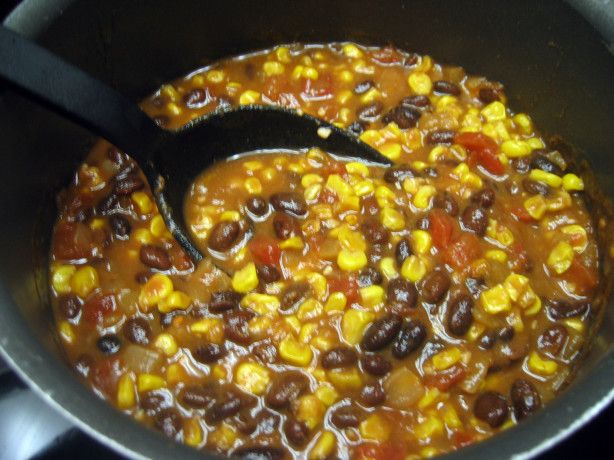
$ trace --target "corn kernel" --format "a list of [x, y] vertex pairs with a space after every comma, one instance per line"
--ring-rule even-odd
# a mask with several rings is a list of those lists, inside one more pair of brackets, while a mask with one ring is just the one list
[[421, 458], [432, 458], [438, 455], [439, 455], [440, 451], [436, 448], [432, 446], [428, 446], [430, 447], [425, 447], [421, 449], [419, 453]]
[[343, 338], [349, 345], [357, 345], [361, 341], [366, 328], [375, 318], [374, 312], [351, 309], [344, 313], [341, 324], [341, 329]]
[[263, 64], [263, 70], [267, 76], [270, 76], [279, 75], [283, 74], [285, 70], [284, 65], [279, 62], [275, 61], [268, 61]]
[[395, 260], [391, 257], [384, 257], [380, 262], [379, 267], [384, 277], [388, 280], [394, 279], [394, 278], [398, 277], [398, 273], [395, 266]]
[[542, 359], [537, 352], [533, 351], [529, 354], [528, 364], [528, 368], [536, 374], [544, 376], [551, 376], [558, 370], [558, 363], [552, 360]]
[[132, 234], [132, 237], [138, 242], [144, 245], [151, 244], [154, 242], [153, 236], [149, 229], [143, 228], [138, 228], [140, 229], [136, 229]]
[[376, 413], [370, 415], [360, 423], [359, 428], [360, 433], [363, 439], [380, 442], [385, 442], [390, 438], [391, 428], [387, 419]]
[[360, 197], [368, 195], [373, 193], [374, 191], [374, 186], [372, 181], [370, 180], [364, 180], [356, 183], [353, 188], [355, 194]]
[[380, 220], [382, 224], [387, 228], [394, 231], [399, 231], [405, 228], [405, 218], [400, 212], [393, 208], [386, 207], [380, 211]]
[[306, 395], [299, 398], [296, 402], [296, 409], [295, 407], [296, 418], [301, 421], [311, 430], [317, 427], [321, 422], [324, 416], [327, 407], [314, 395]]
[[131, 196], [132, 201], [135, 203], [141, 215], [142, 214], [146, 214], [150, 213], [153, 209], [153, 203], [148, 194], [144, 192], [134, 192]]
[[361, 269], [367, 265], [367, 258], [365, 252], [359, 250], [355, 251], [346, 249], [342, 249], [339, 253], [337, 259], [337, 263], [340, 268], [345, 271], [356, 271]]
[[299, 332], [301, 328], [301, 323], [296, 316], [297, 315], [289, 315], [284, 318], [284, 320], [292, 329], [295, 333]]
[[246, 179], [244, 183], [245, 188], [248, 193], [251, 194], [260, 194], [262, 191], [262, 185], [259, 179], [254, 177], [249, 177], [251, 178]]
[[355, 367], [351, 367], [349, 368], [344, 368], [331, 370], [326, 372], [327, 379], [338, 389], [343, 391], [350, 390], [357, 390], [362, 387], [363, 383], [360, 371]]
[[186, 294], [180, 291], [174, 291], [165, 298], [158, 302], [158, 310], [163, 313], [168, 313], [172, 311], [177, 309], [184, 310], [190, 306], [192, 301], [190, 297]]
[[313, 67], [307, 66], [308, 67], [304, 67], [301, 74], [306, 79], [312, 80], [316, 80], [319, 78], [319, 74], [317, 70]]
[[345, 225], [332, 230], [328, 233], [332, 236], [336, 236], [342, 247], [343, 248], [349, 250], [355, 250], [366, 251], [367, 247], [366, 242], [364, 237], [361, 232], [354, 231], [350, 228]]
[[362, 306], [369, 308], [374, 308], [379, 305], [383, 303], [385, 295], [385, 291], [381, 286], [377, 285], [373, 285], [365, 287], [359, 289], [360, 294], [361, 298], [361, 302]]
[[264, 393], [270, 381], [270, 373], [268, 369], [261, 365], [253, 362], [243, 362], [235, 369], [234, 383], [240, 388], [249, 393], [260, 395]]
[[197, 418], [189, 418], [184, 422], [183, 431], [183, 441], [188, 445], [195, 447], [199, 446], [203, 440], [203, 432]]
[[451, 367], [460, 361], [461, 357], [461, 352], [459, 348], [455, 347], [451, 347], [436, 354], [432, 357], [432, 363], [435, 369], [440, 371], [445, 370]]
[[310, 342], [316, 332], [318, 328], [318, 324], [314, 322], [310, 322], [303, 325], [300, 329], [298, 338], [299, 342], [306, 344]]
[[259, 284], [256, 268], [254, 263], [249, 263], [244, 267], [234, 273], [232, 280], [232, 286], [235, 291], [242, 293], [246, 293], [256, 288]]
[[241, 301], [241, 306], [251, 310], [260, 315], [275, 314], [280, 306], [280, 301], [276, 296], [254, 292], [245, 295]]
[[99, 286], [99, 280], [97, 272], [92, 266], [82, 266], [76, 270], [70, 279], [70, 285], [71, 291], [80, 297], [84, 298]]
[[77, 270], [74, 265], [61, 265], [54, 268], [52, 278], [52, 284], [54, 291], [58, 294], [67, 294], [71, 292], [70, 280]]
[[128, 409], [134, 406], [136, 401], [136, 396], [133, 378], [130, 372], [122, 375], [118, 382], [117, 389], [117, 404], [120, 409]]
[[526, 308], [524, 312], [525, 316], [532, 316], [536, 314], [541, 310], [542, 304], [541, 299], [535, 295], [535, 299], [532, 305], [527, 308]]
[[183, 111], [181, 107], [175, 103], [171, 102], [166, 105], [167, 112], [168, 111], [171, 115], [176, 116], [180, 116]]
[[501, 263], [505, 263], [507, 260], [507, 255], [504, 251], [500, 250], [489, 250], [485, 252], [484, 256], [486, 259]]
[[512, 118], [515, 124], [520, 130], [523, 134], [527, 135], [532, 133], [533, 127], [532, 122], [529, 116], [523, 113], [518, 113]]
[[275, 50], [275, 54], [277, 58], [280, 62], [287, 63], [291, 62], [291, 55], [290, 51], [287, 47], [281, 46]]
[[576, 175], [571, 173], [563, 175], [562, 181], [562, 185], [564, 190], [569, 191], [580, 191], [584, 190], [584, 183], [582, 179]]
[[420, 209], [425, 209], [430, 206], [431, 198], [435, 195], [436, 191], [435, 187], [431, 185], [424, 185], [419, 187], [413, 199], [414, 206]]
[[541, 219], [544, 215], [547, 210], [547, 205], [546, 201], [543, 196], [538, 194], [538, 195], [533, 196], [524, 201], [523, 205], [525, 209], [529, 214], [533, 218], [537, 220]]
[[251, 90], [247, 90], [240, 95], [239, 99], [239, 103], [242, 105], [254, 104], [258, 102], [259, 101], [261, 96], [259, 92]]
[[318, 387], [314, 394], [324, 405], [328, 407], [332, 405], [339, 399], [339, 395], [337, 391], [331, 386], [327, 384], [323, 384]]
[[302, 175], [301, 182], [302, 186], [306, 188], [312, 185], [319, 184], [323, 182], [323, 177], [317, 174], [310, 173], [303, 176]]
[[61, 321], [58, 326], [59, 332], [60, 337], [66, 342], [70, 344], [74, 343], [76, 339], [76, 335], [74, 331], [73, 326], [67, 321]]
[[553, 211], [559, 211], [567, 208], [571, 206], [571, 197], [567, 191], [561, 190], [556, 195], [556, 196], [547, 200], [547, 206], [548, 210]]
[[173, 292], [173, 284], [170, 278], [166, 275], [160, 274], [159, 273], [152, 276], [141, 289], [139, 296], [139, 304], [146, 309], [155, 306]]
[[574, 251], [571, 245], [567, 242], [561, 241], [553, 248], [548, 257], [547, 262], [548, 266], [552, 268], [557, 274], [561, 274], [568, 270], [573, 260], [574, 256]]
[[326, 187], [334, 192], [341, 199], [347, 196], [351, 196], [353, 193], [352, 187], [337, 174], [332, 174], [327, 177]]
[[345, 56], [351, 58], [358, 58], [364, 55], [363, 54], [363, 53], [356, 45], [352, 44], [347, 44], [342, 47], [342, 51]]
[[161, 351], [167, 356], [172, 356], [176, 354], [178, 350], [178, 346], [174, 338], [171, 334], [167, 333], [160, 333], [156, 338], [154, 342], [154, 346]]
[[157, 214], [151, 220], [149, 229], [152, 235], [159, 237], [169, 237], [170, 233], [167, 228], [165, 223], [161, 215]]
[[429, 416], [421, 423], [415, 428], [414, 433], [419, 440], [425, 441], [434, 437], [443, 434], [444, 428], [442, 421], [438, 417], [434, 416]]
[[588, 240], [587, 233], [585, 229], [579, 225], [575, 224], [571, 225], [567, 225], [560, 228], [561, 232], [569, 237], [569, 242], [575, 252], [580, 253], [584, 252], [588, 245]]
[[564, 324], [568, 327], [580, 333], [583, 333], [585, 329], [585, 324], [582, 320], [581, 318], [568, 318], [563, 321]]
[[497, 241], [504, 246], [510, 246], [514, 241], [514, 236], [510, 229], [504, 225], [499, 223], [494, 219], [490, 218], [486, 232], [487, 236]]
[[384, 156], [390, 160], [395, 161], [399, 159], [401, 155], [402, 151], [402, 147], [399, 143], [395, 142], [388, 142], [378, 147], [379, 152]]
[[375, 88], [371, 88], [359, 98], [362, 104], [368, 104], [372, 103], [381, 97], [381, 93]]
[[526, 141], [528, 145], [529, 145], [531, 149], [540, 149], [545, 148], [545, 144], [540, 138], [534, 137], [532, 137], [526, 140]]
[[503, 120], [506, 118], [506, 109], [504, 104], [499, 101], [495, 101], [485, 106], [481, 111], [481, 115], [488, 121], [492, 123], [496, 121]]
[[154, 390], [162, 388], [166, 386], [166, 383], [163, 377], [153, 374], [149, 374], [145, 373], [143, 374], [139, 374], [137, 378], [137, 387], [139, 392], [145, 392]]
[[430, 78], [426, 73], [420, 72], [414, 72], [409, 75], [408, 79], [408, 83], [413, 92], [419, 95], [427, 95], [431, 93], [432, 87], [432, 82]]
[[364, 163], [353, 161], [355, 162], [349, 162], [345, 164], [345, 168], [348, 173], [359, 176], [364, 178], [368, 177], [370, 173], [368, 168]]
[[190, 325], [190, 332], [202, 335], [209, 342], [220, 344], [224, 342], [224, 322], [219, 318], [204, 318], [195, 322]]
[[178, 363], [172, 363], [167, 366], [166, 372], [166, 381], [171, 385], [175, 385], [179, 383], [184, 382], [187, 378], [187, 374], [184, 367]]
[[238, 437], [237, 431], [235, 427], [229, 424], [224, 422], [216, 429], [209, 434], [207, 441], [219, 449], [224, 450], [229, 450], [234, 446], [236, 441]]
[[293, 236], [279, 243], [279, 245], [278, 245], [280, 249], [299, 249], [299, 250], [304, 248], [304, 243], [301, 237], [297, 236]]
[[415, 253], [423, 255], [429, 253], [432, 243], [432, 239], [430, 233], [426, 231], [422, 230], [415, 230], [411, 232], [412, 244], [412, 248]]
[[423, 278], [426, 273], [427, 269], [426, 265], [423, 260], [418, 257], [414, 255], [410, 255], [403, 263], [401, 269], [401, 275], [405, 278], [413, 282], [416, 282]]
[[281, 357], [287, 362], [296, 366], [305, 367], [311, 363], [313, 357], [313, 353], [309, 345], [301, 343], [295, 339], [292, 335], [288, 335], [279, 343], [279, 352]]
[[321, 303], [314, 299], [311, 298], [304, 301], [299, 307], [296, 314], [299, 320], [303, 321], [314, 318], [321, 315], [323, 311], [323, 307]]
[[542, 182], [554, 188], [560, 187], [562, 183], [562, 178], [555, 174], [551, 173], [538, 169], [533, 169], [530, 171], [529, 178], [532, 180]]
[[501, 151], [509, 157], [514, 158], [524, 157], [530, 154], [532, 150], [530, 146], [525, 142], [521, 140], [506, 140], [501, 146]]
[[206, 74], [206, 80], [210, 83], [211, 83], [215, 84], [220, 83], [224, 80], [225, 76], [225, 75], [224, 71], [220, 70], [209, 70]]
[[418, 409], [423, 410], [430, 406], [439, 400], [441, 396], [441, 392], [435, 387], [427, 387], [425, 392], [418, 402]]
[[345, 309], [347, 303], [347, 299], [344, 293], [340, 292], [332, 292], [328, 298], [324, 306], [324, 310], [327, 312], [336, 311], [341, 311]]
[[482, 292], [480, 297], [484, 310], [490, 314], [496, 314], [509, 311], [511, 308], [511, 302], [508, 294], [503, 285], [499, 284], [489, 289]]
[[322, 274], [315, 272], [309, 272], [306, 276], [307, 281], [313, 289], [316, 296], [319, 300], [324, 300], [326, 296], [327, 292], [328, 283], [326, 278]]

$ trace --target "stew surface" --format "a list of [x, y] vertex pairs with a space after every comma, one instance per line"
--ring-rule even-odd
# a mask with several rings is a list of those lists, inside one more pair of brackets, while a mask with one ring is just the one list
[[196, 267], [168, 233], [140, 169], [129, 157], [101, 140], [77, 171], [72, 185], [60, 195], [50, 263], [50, 284], [59, 333], [71, 362], [94, 392], [139, 421], [193, 447], [254, 459], [301, 458], [404, 459], [429, 457], [474, 443], [521, 422], [551, 400], [567, 381], [584, 344], [594, 310], [591, 301], [599, 280], [594, 225], [582, 199], [584, 184], [559, 153], [548, 148], [527, 114], [510, 112], [502, 85], [393, 47], [371, 48], [348, 44], [284, 46], [220, 62], [164, 86], [142, 103], [145, 111], [161, 126], [173, 130], [202, 114], [236, 104], [275, 104], [297, 108], [347, 129], [395, 163], [388, 168], [333, 156], [320, 150], [255, 152], [215, 164], [196, 179], [184, 203], [189, 229], [207, 257]]

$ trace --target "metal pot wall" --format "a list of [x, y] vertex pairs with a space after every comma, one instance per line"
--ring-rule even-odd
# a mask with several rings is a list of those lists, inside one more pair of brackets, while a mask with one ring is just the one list
[[[595, 180], [606, 195], [593, 191], [593, 213], [604, 217], [612, 212], [606, 197], [614, 197], [614, 160], [610, 153], [614, 142], [614, 93], [611, 82], [614, 72], [614, 38], [614, 7], [606, 2], [513, 1], [471, 0], [309, 1], [268, 0], [264, 2], [229, 0], [222, 2], [143, 0], [124, 1], [118, 0], [25, 0], [9, 17], [5, 24], [39, 42], [138, 100], [164, 82], [217, 58], [291, 41], [319, 42], [353, 40], [364, 43], [387, 44], [432, 55], [439, 61], [462, 65], [470, 72], [504, 82], [513, 110], [530, 112], [546, 134], [559, 134], [584, 153], [596, 171]], [[51, 228], [55, 213], [55, 194], [67, 182], [94, 139], [90, 134], [29, 103], [4, 86], [0, 90], [0, 185], [0, 354], [42, 398], [83, 429], [127, 456], [164, 458], [169, 457], [203, 458], [203, 454], [176, 444], [143, 427], [103, 402], [81, 383], [66, 364], [55, 333], [47, 295], [47, 263]], [[599, 331], [575, 381], [549, 406], [514, 429], [448, 457], [496, 458], [533, 456], [576, 430], [614, 398], [614, 300], [604, 296]], [[608, 263], [604, 264], [607, 278], [611, 280]], [[614, 232], [604, 228], [604, 239]]]

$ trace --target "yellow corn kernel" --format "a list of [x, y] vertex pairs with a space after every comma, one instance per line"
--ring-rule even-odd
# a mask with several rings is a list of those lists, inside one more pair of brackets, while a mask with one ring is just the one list
[[400, 158], [402, 151], [402, 147], [399, 143], [395, 142], [388, 142], [376, 148], [382, 155], [391, 160], [394, 161], [398, 160]]
[[307, 281], [313, 289], [317, 299], [322, 300], [326, 297], [328, 284], [327, 280], [322, 274], [315, 272], [309, 272], [305, 277]]
[[228, 376], [228, 372], [225, 366], [218, 364], [213, 366], [211, 370], [211, 374], [215, 379], [220, 380], [226, 380], [227, 376]]
[[531, 120], [529, 116], [523, 113], [518, 113], [512, 118], [515, 124], [523, 134], [528, 135], [532, 133], [533, 129], [533, 125]]
[[300, 74], [306, 79], [312, 80], [316, 80], [319, 78], [319, 74], [317, 70], [314, 68], [310, 66], [305, 66]]
[[504, 251], [500, 250], [489, 250], [485, 252], [484, 256], [486, 259], [501, 263], [505, 263], [507, 260], [507, 255]]
[[323, 307], [321, 303], [314, 299], [311, 298], [304, 301], [299, 307], [296, 314], [299, 320], [303, 321], [314, 318], [321, 315], [323, 311]]
[[553, 248], [548, 257], [547, 262], [548, 266], [554, 270], [557, 274], [561, 274], [567, 271], [571, 265], [574, 255], [574, 251], [571, 245], [567, 242], [561, 241]]
[[195, 447], [199, 446], [203, 440], [203, 432], [198, 419], [194, 418], [189, 418], [184, 422], [183, 431], [183, 441], [188, 445]]
[[360, 99], [363, 104], [369, 104], [375, 101], [381, 97], [381, 93], [375, 88], [371, 88], [365, 93], [360, 97]]
[[399, 231], [405, 228], [405, 220], [404, 216], [400, 212], [393, 208], [386, 207], [380, 211], [380, 220], [382, 224], [387, 228], [394, 231]]
[[432, 239], [430, 233], [426, 231], [422, 230], [414, 230], [411, 234], [412, 250], [413, 248], [414, 253], [425, 255], [430, 251], [432, 243]]
[[279, 245], [278, 245], [280, 249], [299, 249], [299, 250], [304, 248], [304, 243], [301, 237], [297, 236], [293, 236], [279, 243]]
[[372, 181], [370, 180], [364, 180], [356, 183], [353, 187], [353, 189], [355, 194], [360, 197], [372, 194], [374, 191], [374, 186]]
[[452, 405], [446, 404], [443, 413], [443, 420], [447, 428], [453, 430], [458, 429], [462, 427], [462, 423], [456, 411]]
[[353, 230], [345, 224], [341, 226], [333, 229], [329, 233], [329, 235], [334, 237], [336, 236], [341, 245], [343, 249], [366, 251], [367, 247], [365, 239], [362, 233]]
[[299, 342], [306, 344], [310, 342], [316, 332], [318, 328], [318, 323], [311, 322], [303, 325], [300, 329], [298, 338]]
[[232, 210], [230, 211], [224, 211], [220, 216], [219, 220], [222, 221], [227, 221], [236, 222], [240, 221], [241, 217], [240, 213], [237, 211]]
[[59, 332], [60, 337], [66, 342], [70, 344], [74, 343], [76, 339], [76, 335], [72, 326], [68, 321], [61, 321], [58, 326]]
[[546, 376], [551, 376], [558, 370], [558, 363], [552, 360], [542, 359], [536, 351], [532, 351], [529, 356], [528, 362], [527, 364], [529, 369], [533, 372], [539, 375]]
[[525, 142], [521, 140], [508, 140], [503, 142], [501, 146], [501, 151], [509, 157], [512, 158], [517, 158], [526, 156], [530, 154], [532, 150], [530, 146]]
[[423, 278], [426, 273], [427, 269], [426, 265], [423, 260], [418, 257], [414, 255], [410, 255], [403, 263], [401, 269], [401, 275], [405, 278], [413, 282], [416, 282]]
[[279, 62], [275, 61], [268, 61], [263, 64], [263, 70], [267, 76], [269, 76], [280, 75], [284, 73], [285, 69], [284, 65]]
[[252, 90], [247, 90], [242, 93], [239, 98], [239, 103], [242, 105], [254, 104], [258, 102], [259, 101], [261, 96], [259, 92]]
[[279, 46], [275, 51], [275, 54], [277, 58], [280, 62], [287, 63], [291, 62], [291, 55], [290, 51], [287, 47], [283, 46]]
[[339, 253], [337, 259], [337, 263], [340, 268], [345, 271], [356, 271], [361, 269], [367, 265], [367, 258], [365, 252], [359, 250], [355, 251], [346, 249], [342, 249]]
[[527, 308], [526, 308], [524, 312], [525, 316], [532, 316], [536, 314], [541, 310], [542, 304], [541, 299], [535, 295], [535, 299], [532, 305]]
[[166, 382], [163, 377], [153, 374], [144, 373], [138, 375], [137, 380], [137, 387], [139, 392], [145, 392], [155, 390], [166, 386]]
[[380, 270], [386, 279], [390, 280], [398, 277], [398, 272], [395, 266], [395, 260], [391, 257], [384, 257], [380, 262], [379, 266]]
[[431, 198], [435, 195], [436, 191], [435, 187], [431, 185], [424, 185], [419, 187], [413, 199], [413, 205], [420, 209], [427, 209], [430, 205]]
[[202, 335], [209, 342], [220, 344], [224, 342], [224, 322], [219, 318], [204, 318], [195, 322], [190, 325], [190, 332]]
[[542, 182], [554, 188], [557, 188], [561, 186], [563, 179], [559, 176], [555, 174], [551, 173], [538, 169], [532, 169], [529, 174], [529, 178], [532, 180]]
[[351, 309], [344, 313], [341, 324], [341, 330], [343, 338], [349, 345], [356, 345], [361, 341], [366, 328], [375, 318], [374, 312]]
[[438, 455], [439, 455], [440, 451], [436, 448], [432, 446], [428, 446], [430, 447], [425, 447], [420, 450], [419, 454], [421, 458], [432, 458]]
[[489, 218], [488, 226], [486, 231], [486, 235], [502, 244], [504, 246], [510, 246], [514, 241], [514, 236], [510, 229], [504, 225], [497, 222], [495, 219]]
[[242, 293], [246, 293], [256, 288], [259, 282], [255, 265], [254, 263], [248, 263], [245, 267], [235, 272], [232, 279], [232, 286], [235, 291]]
[[348, 173], [359, 176], [364, 178], [368, 177], [370, 173], [368, 167], [364, 163], [353, 161], [355, 162], [349, 162], [345, 164], [345, 168]]
[[339, 395], [337, 391], [331, 386], [327, 384], [323, 384], [318, 387], [314, 394], [324, 405], [328, 407], [332, 405], [339, 399]]
[[575, 224], [571, 224], [560, 228], [561, 232], [569, 237], [569, 242], [575, 252], [580, 253], [584, 252], [584, 251], [588, 245], [588, 238], [586, 230], [582, 226]]
[[571, 197], [567, 191], [561, 190], [556, 195], [556, 196], [547, 200], [547, 206], [548, 210], [553, 211], [559, 211], [567, 208], [571, 206]]
[[92, 230], [99, 230], [104, 228], [105, 224], [105, 220], [101, 218], [95, 218], [90, 221], [89, 226]]
[[435, 387], [427, 387], [425, 392], [418, 402], [418, 409], [423, 410], [430, 406], [439, 400], [441, 396], [441, 392]]
[[503, 285], [499, 284], [491, 288], [482, 292], [480, 297], [483, 309], [490, 314], [496, 314], [509, 311], [511, 308], [511, 301], [509, 296]]
[[584, 183], [582, 179], [576, 175], [571, 173], [563, 175], [562, 181], [562, 185], [564, 190], [569, 191], [580, 191], [584, 190]]
[[336, 99], [340, 104], [345, 105], [351, 99], [353, 95], [352, 91], [348, 90], [344, 90], [339, 93]]
[[187, 378], [187, 374], [184, 367], [178, 363], [172, 363], [167, 366], [166, 372], [166, 381], [171, 385], [175, 385], [181, 382], [184, 382]]
[[420, 441], [425, 441], [434, 437], [443, 434], [444, 428], [442, 421], [438, 417], [434, 416], [429, 416], [415, 428], [414, 433]]
[[517, 302], [530, 286], [529, 285], [529, 279], [525, 276], [515, 273], [511, 273], [504, 281], [503, 285], [510, 298], [513, 302]]
[[461, 352], [459, 348], [455, 347], [451, 347], [436, 354], [432, 357], [432, 364], [435, 369], [440, 371], [445, 370], [451, 367], [460, 361], [461, 357]]
[[209, 70], [206, 74], [205, 78], [209, 83], [213, 83], [214, 84], [220, 83], [224, 80], [225, 76], [225, 75], [224, 71], [220, 70]]
[[171, 101], [176, 101], [178, 100], [180, 96], [178, 92], [172, 85], [168, 84], [165, 85], [164, 84], [160, 90], [160, 93], [165, 96]]
[[190, 297], [186, 294], [180, 291], [174, 291], [165, 298], [158, 302], [158, 310], [163, 313], [168, 313], [171, 311], [179, 309], [183, 310], [187, 309], [190, 305], [192, 301]]
[[270, 381], [270, 372], [266, 367], [254, 362], [245, 362], [238, 365], [235, 370], [234, 383], [240, 388], [249, 393], [260, 395], [264, 393]]
[[139, 192], [134, 192], [131, 196], [132, 201], [134, 202], [138, 209], [141, 214], [146, 214], [150, 213], [153, 209], [153, 203], [151, 199], [148, 194], [144, 192], [138, 191]]
[[319, 196], [322, 189], [322, 185], [320, 184], [314, 184], [305, 188], [304, 193], [304, 197], [307, 202], [312, 202], [316, 200]]
[[251, 310], [260, 315], [275, 314], [279, 308], [280, 302], [276, 296], [254, 292], [245, 295], [241, 301], [241, 306]]
[[296, 403], [295, 411], [297, 419], [305, 423], [306, 426], [311, 430], [317, 427], [321, 422], [324, 416], [327, 407], [314, 395], [306, 395], [299, 398]]
[[524, 330], [524, 323], [521, 316], [519, 309], [513, 309], [510, 314], [506, 318], [506, 322], [513, 328], [516, 333], [522, 333]]
[[245, 161], [243, 164], [243, 168], [247, 170], [248, 171], [256, 171], [262, 169], [264, 166], [263, 162], [259, 160], [248, 160], [250, 161]]
[[139, 304], [146, 309], [155, 306], [173, 292], [173, 284], [170, 278], [166, 275], [160, 274], [159, 273], [152, 276], [141, 289], [139, 296]]
[[216, 429], [209, 434], [207, 441], [213, 445], [217, 448], [223, 450], [229, 450], [234, 446], [236, 441], [238, 437], [237, 431], [235, 427], [229, 424], [224, 422]]
[[285, 317], [284, 316], [284, 321], [289, 325], [295, 333], [299, 332], [301, 328], [301, 324], [296, 315], [289, 315]]
[[427, 95], [431, 93], [432, 89], [432, 82], [430, 78], [426, 73], [422, 72], [414, 72], [409, 75], [408, 79], [408, 83], [413, 92], [419, 95]]
[[568, 327], [582, 334], [585, 330], [585, 324], [582, 320], [581, 318], [568, 318], [563, 321], [564, 324]]
[[342, 177], [337, 174], [332, 174], [327, 177], [326, 187], [334, 192], [341, 199], [342, 199], [353, 194], [353, 191], [351, 187]]
[[545, 143], [540, 138], [534, 137], [532, 137], [526, 140], [526, 141], [528, 145], [529, 145], [531, 149], [541, 149], [545, 147]]
[[302, 186], [306, 188], [312, 185], [319, 184], [323, 183], [323, 179], [321, 175], [310, 173], [303, 176], [302, 175], [301, 182]]
[[75, 273], [77, 269], [74, 265], [59, 265], [53, 269], [52, 280], [52, 284], [54, 291], [58, 294], [67, 294], [71, 292], [71, 288], [70, 281], [72, 277]]
[[162, 217], [160, 214], [156, 214], [151, 220], [149, 229], [152, 235], [159, 237], [169, 237], [170, 234]]
[[544, 215], [547, 210], [547, 205], [546, 201], [543, 196], [538, 194], [529, 198], [524, 201], [523, 205], [525, 209], [533, 219], [540, 220]]
[[122, 375], [118, 382], [117, 389], [117, 404], [120, 409], [128, 409], [134, 406], [136, 402], [136, 397], [135, 386], [133, 378], [130, 372]]
[[292, 335], [288, 335], [279, 343], [279, 352], [282, 359], [287, 362], [295, 366], [306, 367], [311, 363], [313, 356], [312, 348], [309, 345], [301, 343], [295, 339]]
[[149, 229], [144, 228], [140, 228], [135, 230], [132, 234], [132, 238], [133, 238], [140, 243], [144, 245], [149, 244], [153, 244], [154, 240], [153, 236]]
[[355, 45], [350, 43], [346, 44], [342, 47], [342, 51], [345, 56], [351, 58], [358, 58], [362, 56], [363, 56], [363, 52]]
[[301, 78], [304, 67], [302, 65], [298, 65], [296, 66], [295, 66], [292, 72], [291, 77], [295, 80], [297, 80]]
[[376, 413], [372, 414], [360, 423], [359, 428], [360, 433], [363, 439], [380, 442], [385, 442], [390, 438], [391, 428], [387, 419]]
[[175, 339], [171, 334], [167, 333], [160, 333], [156, 338], [154, 342], [154, 346], [161, 351], [167, 356], [172, 356], [176, 354], [178, 350], [178, 346]]
[[339, 390], [343, 391], [350, 390], [357, 390], [362, 387], [363, 383], [360, 371], [355, 367], [350, 367], [350, 368], [334, 369], [326, 372], [327, 379]]
[[496, 121], [503, 120], [506, 118], [506, 107], [502, 102], [498, 101], [494, 101], [483, 108], [480, 113], [488, 121], [492, 123]]
[[248, 193], [253, 194], [260, 194], [262, 191], [262, 185], [259, 179], [254, 177], [249, 177], [251, 178], [246, 179], [244, 183], [245, 188]]
[[70, 285], [71, 291], [80, 297], [84, 298], [99, 286], [99, 280], [97, 272], [92, 266], [82, 266], [75, 271], [70, 280]]
[[171, 115], [175, 116], [179, 116], [183, 111], [181, 107], [175, 103], [171, 102], [166, 105], [167, 112], [168, 111]]
[[383, 303], [385, 296], [385, 291], [381, 286], [377, 285], [373, 285], [365, 287], [359, 289], [360, 294], [361, 298], [361, 305], [368, 308], [372, 309]]

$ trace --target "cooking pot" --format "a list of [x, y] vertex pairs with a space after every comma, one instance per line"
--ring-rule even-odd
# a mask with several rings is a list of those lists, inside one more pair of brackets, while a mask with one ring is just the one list
[[[561, 134], [566, 142], [556, 141], [560, 149], [583, 152], [596, 172], [593, 176], [580, 159], [576, 165], [588, 175], [590, 206], [596, 218], [609, 219], [613, 212], [608, 197], [614, 197], [614, 92], [611, 81], [614, 76], [614, 4], [604, 1], [456, 1], [450, 0], [380, 1], [312, 0], [306, 1], [268, 0], [264, 2], [231, 0], [221, 2], [153, 0], [26, 0], [6, 19], [6, 25], [40, 43], [139, 101], [163, 83], [218, 58], [294, 41], [319, 42], [351, 40], [368, 44], [388, 44], [431, 55], [440, 62], [462, 65], [470, 72], [504, 82], [512, 109], [530, 113], [547, 135]], [[2, 85], [0, 89], [0, 298], [0, 354], [44, 400], [82, 429], [124, 455], [151, 458], [201, 458], [211, 456], [177, 444], [138, 424], [94, 395], [67, 366], [55, 329], [49, 304], [47, 267], [51, 229], [56, 212], [55, 195], [67, 183], [94, 140], [91, 134], [42, 109]], [[599, 311], [593, 324], [598, 330], [574, 381], [549, 406], [511, 430], [446, 457], [451, 459], [466, 455], [479, 459], [532, 457], [550, 447], [591, 419], [614, 398], [614, 297], [607, 296], [612, 279], [607, 248], [614, 230], [609, 224], [600, 229], [605, 282], [599, 296]]]

